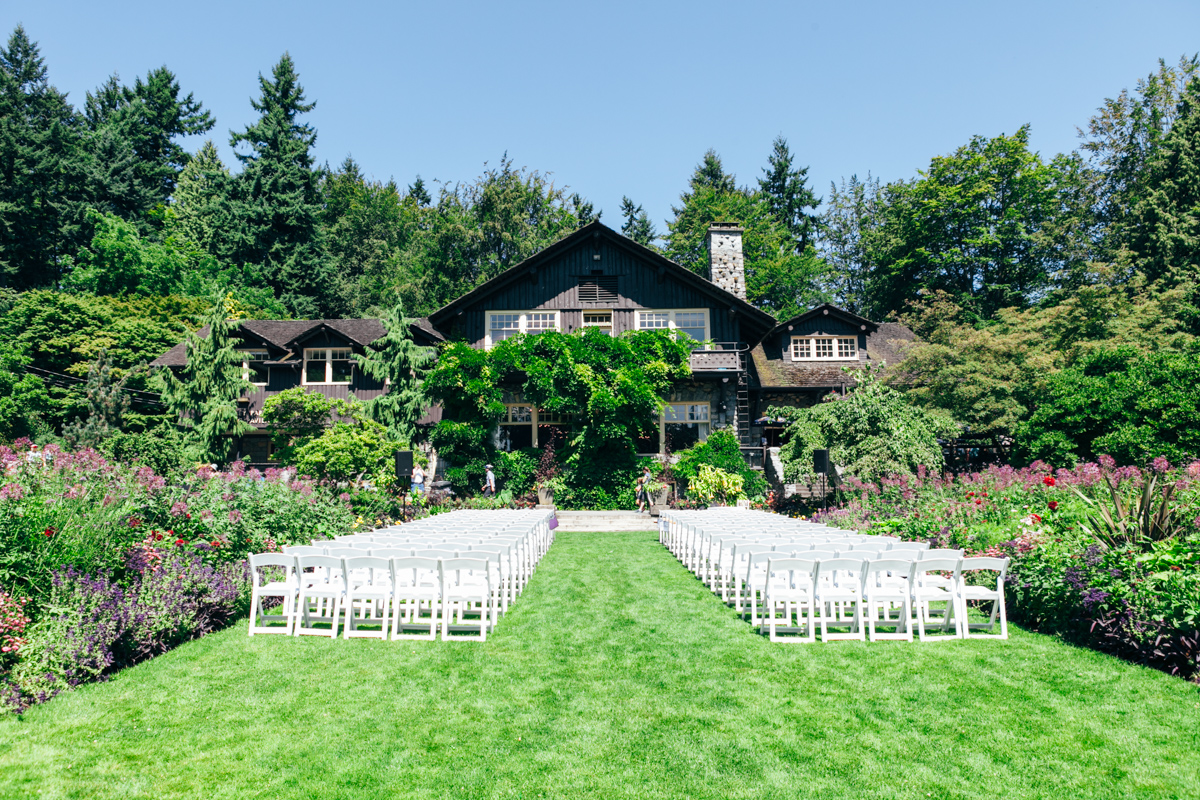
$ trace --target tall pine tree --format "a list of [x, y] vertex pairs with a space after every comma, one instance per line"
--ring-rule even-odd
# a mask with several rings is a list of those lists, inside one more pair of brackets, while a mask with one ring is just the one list
[[657, 238], [658, 234], [648, 216], [641, 205], [635, 205], [629, 197], [623, 195], [621, 210], [623, 221], [621, 231], [623, 235], [644, 246], [652, 246], [653, 241]]
[[356, 361], [366, 375], [379, 381], [387, 381], [388, 391], [367, 403], [367, 410], [371, 418], [385, 426], [394, 439], [410, 441], [415, 429], [415, 424], [424, 414], [430, 401], [423, 388], [423, 381], [434, 360], [434, 352], [429, 348], [418, 346], [412, 340], [408, 319], [404, 315], [402, 306], [398, 304], [387, 313], [383, 321], [386, 331], [385, 336], [366, 348], [366, 355], [356, 355]]
[[250, 152], [235, 152], [244, 169], [237, 180], [236, 209], [240, 222], [234, 262], [260, 265], [275, 293], [296, 316], [307, 317], [336, 312], [335, 279], [322, 242], [320, 193], [311, 150], [317, 138], [314, 128], [299, 121], [299, 117], [315, 108], [315, 103], [307, 103], [293, 61], [286, 52], [268, 78], [259, 74], [261, 97], [251, 104], [260, 114], [259, 120], [241, 132], [231, 134], [231, 147], [247, 146]]
[[172, 200], [168, 228], [170, 234], [199, 247], [215, 257], [225, 259], [229, 257], [231, 248], [227, 235], [230, 225], [231, 210], [228, 201], [231, 177], [212, 141], [208, 139], [180, 173]]
[[63, 94], [49, 83], [47, 69], [36, 44], [30, 40], [22, 26], [17, 27], [0, 53], [0, 285], [24, 289], [52, 285], [59, 280], [62, 257], [73, 253], [86, 238], [81, 228], [85, 205], [83, 190], [85, 161], [80, 120]]
[[774, 215], [788, 230], [795, 241], [795, 251], [802, 254], [810, 243], [819, 221], [815, 211], [821, 202], [807, 185], [808, 166], [793, 168], [793, 156], [784, 137], [779, 136], [774, 140], [768, 168], [763, 168], [764, 176], [758, 179], [760, 190], [765, 197]]

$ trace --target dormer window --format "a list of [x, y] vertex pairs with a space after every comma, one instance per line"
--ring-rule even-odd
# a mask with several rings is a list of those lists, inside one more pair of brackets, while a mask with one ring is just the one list
[[242, 378], [256, 386], [265, 386], [267, 382], [267, 371], [265, 367], [252, 366], [252, 362], [259, 362], [269, 360], [269, 352], [264, 349], [244, 349], [238, 351], [242, 358]]
[[304, 349], [304, 360], [303, 383], [307, 385], [338, 384], [347, 384], [351, 382], [354, 365], [351, 348], [322, 348], [318, 349]]
[[793, 361], [822, 360], [858, 360], [857, 337], [796, 336], [792, 336], [791, 341], [791, 357]]
[[707, 310], [697, 309], [685, 310], [649, 310], [637, 312], [637, 322], [638, 330], [670, 330], [674, 335], [684, 334], [698, 343], [706, 341], [709, 337], [708, 314]]

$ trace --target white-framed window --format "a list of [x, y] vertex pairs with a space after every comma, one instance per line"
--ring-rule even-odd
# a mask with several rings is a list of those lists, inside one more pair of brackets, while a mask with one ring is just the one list
[[251, 362], [265, 361], [270, 359], [268, 351], [264, 349], [242, 349], [237, 351], [242, 355], [242, 378], [256, 386], [265, 386], [267, 382], [267, 371], [261, 368], [256, 370], [251, 370]]
[[489, 348], [503, 340], [520, 333], [533, 335], [552, 330], [560, 330], [559, 311], [490, 311], [486, 312], [487, 324], [487, 332], [484, 347]]
[[658, 330], [665, 329], [677, 334], [684, 334], [697, 342], [704, 342], [710, 338], [708, 309], [671, 309], [669, 310], [638, 310], [637, 315], [637, 330]]
[[509, 452], [534, 446], [535, 439], [534, 430], [534, 410], [530, 405], [514, 404], [507, 404], [505, 413], [500, 422], [498, 447]]
[[583, 312], [583, 328], [597, 328], [607, 335], [611, 336], [613, 328], [613, 319], [612, 310], [606, 311], [587, 311]]
[[810, 360], [858, 360], [858, 342], [856, 337], [794, 336], [791, 339], [791, 357], [793, 361]]
[[351, 383], [354, 365], [351, 348], [305, 348], [304, 353], [304, 366], [302, 376], [304, 385]]
[[661, 447], [669, 446], [672, 452], [678, 452], [696, 443], [707, 439], [710, 429], [710, 406], [706, 403], [686, 403], [672, 402], [665, 405], [660, 416], [660, 438]]

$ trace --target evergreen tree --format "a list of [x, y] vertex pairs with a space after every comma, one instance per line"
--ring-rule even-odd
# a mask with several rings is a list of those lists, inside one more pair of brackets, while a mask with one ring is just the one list
[[828, 206], [821, 219], [821, 254], [829, 265], [829, 290], [838, 305], [853, 313], [863, 315], [866, 311], [866, 282], [871, 269], [871, 249], [868, 242], [877, 211], [877, 200], [880, 190], [880, 181], [869, 176], [862, 182], [853, 174], [848, 183], [844, 178], [839, 186], [831, 183]]
[[267, 281], [293, 313], [304, 318], [335, 310], [334, 275], [325, 254], [320, 223], [321, 210], [318, 179], [311, 152], [317, 136], [313, 128], [297, 119], [314, 108], [316, 103], [307, 103], [292, 60], [286, 52], [268, 78], [259, 75], [261, 97], [251, 104], [261, 115], [258, 121], [231, 137], [231, 146], [248, 145], [249, 153], [235, 153], [244, 168], [237, 181], [236, 211], [241, 223], [234, 262], [261, 265]]
[[658, 236], [657, 232], [641, 205], [635, 206], [632, 200], [624, 195], [622, 199], [621, 213], [624, 221], [621, 228], [621, 233], [639, 244], [649, 247]]
[[231, 247], [226, 234], [232, 222], [228, 196], [231, 181], [229, 171], [222, 162], [215, 145], [208, 139], [179, 174], [170, 209], [168, 228], [170, 234], [199, 247], [215, 257], [224, 259], [230, 256]]
[[763, 168], [764, 176], [758, 179], [760, 190], [766, 198], [774, 215], [789, 231], [795, 241], [795, 252], [802, 253], [806, 250], [819, 223], [819, 217], [814, 213], [821, 202], [806, 184], [808, 167], [793, 168], [793, 158], [785, 138], [779, 135], [774, 141], [772, 153], [769, 157], [769, 168]]
[[[206, 132], [215, 125], [212, 116], [191, 93], [181, 98], [181, 89], [175, 75], [164, 66], [150, 72], [145, 79], [137, 78], [133, 87], [122, 86], [115, 74], [94, 93], [87, 93], [84, 114], [89, 129], [97, 136], [101, 147], [96, 156], [104, 161], [121, 160], [126, 150], [131, 157], [129, 187], [124, 187], [125, 204], [133, 209], [122, 217], [141, 224], [151, 209], [166, 204], [174, 191], [179, 174], [191, 157], [174, 139]], [[98, 184], [95, 193], [101, 203], [105, 203], [105, 184]], [[120, 139], [121, 147], [105, 141], [114, 137]], [[112, 172], [114, 166], [101, 168]]]
[[0, 53], [0, 284], [23, 289], [52, 285], [61, 277], [60, 260], [85, 239], [80, 227], [85, 205], [83, 191], [85, 162], [80, 121], [63, 94], [48, 83], [47, 70], [36, 44], [30, 40], [22, 26], [17, 27]]
[[63, 437], [73, 450], [87, 447], [96, 448], [107, 438], [121, 430], [124, 416], [129, 412], [130, 401], [125, 389], [128, 373], [119, 380], [114, 380], [112, 363], [107, 350], [102, 349], [98, 358], [89, 368], [85, 391], [86, 401], [90, 413], [86, 420], [78, 418], [63, 428]]
[[415, 430], [415, 424], [424, 414], [430, 402], [423, 388], [424, 379], [434, 361], [434, 352], [429, 348], [417, 346], [412, 340], [408, 319], [403, 315], [403, 307], [399, 304], [389, 310], [383, 321], [386, 331], [385, 337], [365, 348], [365, 355], [356, 355], [356, 361], [366, 375], [379, 381], [387, 381], [387, 391], [366, 404], [369, 416], [386, 427], [392, 437], [398, 440], [410, 441]]
[[237, 324], [226, 318], [227, 297], [218, 297], [207, 319], [207, 337], [190, 332], [186, 340], [187, 363], [181, 368], [178, 377], [169, 370], [162, 370], [162, 400], [184, 430], [190, 453], [200, 460], [218, 462], [225, 458], [229, 449], [227, 436], [245, 434], [252, 428], [238, 417], [237, 401], [252, 385], [243, 378], [241, 355], [235, 351]]
[[1195, 279], [1200, 271], [1200, 77], [1188, 84], [1181, 103], [1177, 120], [1147, 165], [1143, 182], [1146, 191], [1133, 210], [1130, 243], [1138, 267], [1151, 281], [1169, 276], [1174, 280]]
[[432, 199], [428, 191], [422, 178], [419, 174], [413, 183], [407, 189], [406, 197], [410, 198], [415, 202], [418, 207], [429, 207], [432, 203]]
[[602, 212], [596, 212], [593, 204], [585, 199], [579, 193], [575, 193], [571, 196], [569, 205], [571, 212], [576, 217], [576, 227], [580, 228], [594, 221], [598, 221], [602, 217]]

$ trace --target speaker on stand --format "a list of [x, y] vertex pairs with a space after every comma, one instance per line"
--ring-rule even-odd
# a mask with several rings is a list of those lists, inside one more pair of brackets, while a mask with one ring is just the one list
[[831, 468], [829, 453], [829, 449], [815, 449], [813, 452], [813, 466], [814, 472], [820, 474], [821, 478], [823, 509], [827, 512], [827, 489], [826, 478]]

